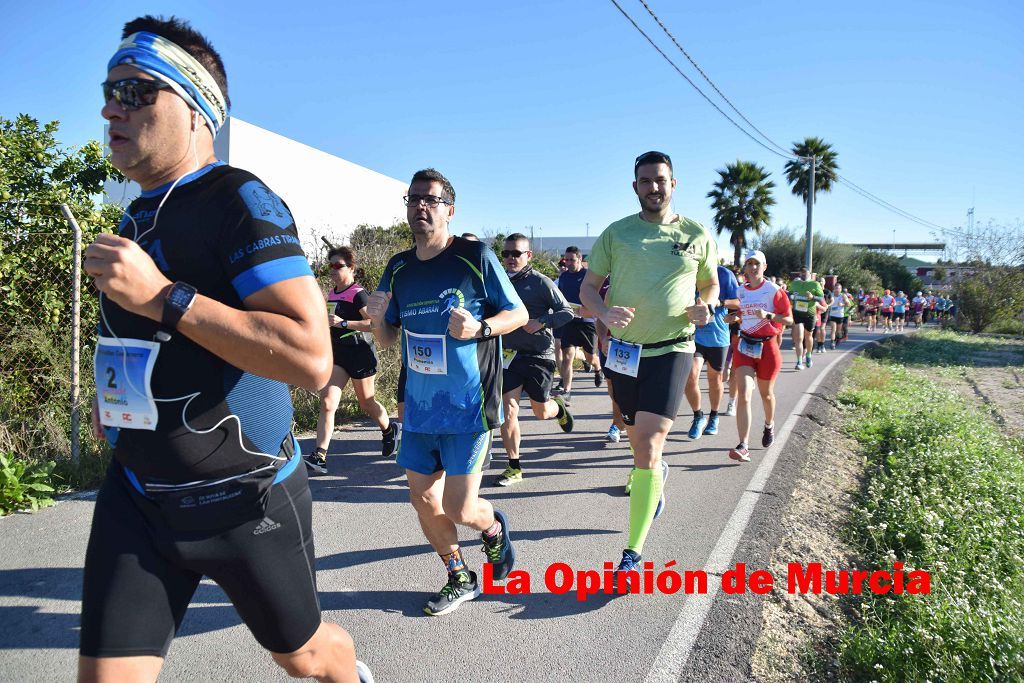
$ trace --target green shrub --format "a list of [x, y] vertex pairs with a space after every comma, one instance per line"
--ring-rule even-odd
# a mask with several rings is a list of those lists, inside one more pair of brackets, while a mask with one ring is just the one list
[[29, 465], [7, 452], [1, 452], [0, 457], [0, 514], [4, 515], [17, 510], [30, 509], [34, 511], [54, 503], [53, 495], [54, 489], [49, 483], [55, 464], [51, 461], [44, 464]]

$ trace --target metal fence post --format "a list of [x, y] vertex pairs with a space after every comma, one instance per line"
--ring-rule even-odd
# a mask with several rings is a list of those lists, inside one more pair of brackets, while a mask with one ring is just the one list
[[71, 390], [70, 394], [71, 412], [71, 457], [76, 469], [80, 462], [80, 381], [79, 375], [81, 310], [80, 305], [81, 288], [81, 272], [82, 232], [72, 212], [67, 204], [61, 204], [61, 209], [72, 228], [74, 242], [72, 272], [72, 329], [71, 352]]

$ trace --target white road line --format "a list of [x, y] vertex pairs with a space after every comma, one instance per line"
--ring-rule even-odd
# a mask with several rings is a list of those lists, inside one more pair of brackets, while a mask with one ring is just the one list
[[[860, 342], [841, 354], [837, 354], [808, 387], [777, 434], [776, 442], [767, 450], [711, 553], [704, 570], [709, 576], [718, 575], [730, 568], [732, 558], [749, 522], [756, 504], [780, 454], [808, 401], [836, 363], [849, 353], [873, 341]], [[720, 585], [716, 579], [708, 583], [708, 593], [689, 596], [645, 679], [645, 683], [676, 683], [692, 652], [694, 646], [707, 618]]]

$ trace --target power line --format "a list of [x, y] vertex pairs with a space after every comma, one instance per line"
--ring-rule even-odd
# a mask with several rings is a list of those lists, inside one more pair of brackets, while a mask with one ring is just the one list
[[753, 135], [734, 120], [703, 92], [665, 53], [621, 6], [616, 0], [610, 0], [634, 27], [671, 66], [681, 76], [713, 107], [742, 133], [759, 145], [773, 154], [788, 159], [798, 159], [790, 153], [783, 154], [768, 146]]
[[[775, 148], [768, 147], [729, 116], [716, 104], [687, 76], [679, 68], [654, 42], [619, 4], [616, 0], [610, 0], [616, 7], [672, 67], [710, 104], [724, 117], [738, 129], [761, 146], [776, 155], [791, 160], [806, 161], [810, 159], [794, 155], [779, 145], [762, 131], [745, 116], [738, 109], [716, 85], [673, 35], [645, 0], [637, 0], [642, 4], [649, 14], [678, 49], [714, 90], [746, 124]], [[931, 229], [946, 233], [961, 234], [910, 213], [873, 194], [844, 177], [835, 172], [836, 180], [863, 197], [883, 208], [905, 219]]]
[[745, 116], [738, 109], [716, 85], [684, 48], [650, 7], [645, 0], [639, 0], [650, 15], [678, 49], [688, 60], [703, 78], [737, 115], [764, 139], [787, 156], [792, 156], [792, 152], [779, 145], [759, 129]]

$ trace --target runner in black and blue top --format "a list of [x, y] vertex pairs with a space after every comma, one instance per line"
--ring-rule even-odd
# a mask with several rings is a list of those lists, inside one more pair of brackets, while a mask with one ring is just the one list
[[515, 558], [506, 517], [479, 496], [482, 464], [491, 444], [491, 431], [501, 425], [501, 335], [521, 327], [528, 319], [527, 311], [493, 252], [484, 244], [449, 235], [448, 224], [454, 214], [455, 193], [449, 181], [436, 170], [427, 169], [414, 174], [406, 200], [408, 220], [417, 246], [392, 257], [367, 307], [379, 343], [387, 347], [400, 340], [406, 377], [403, 434], [397, 462], [406, 469], [412, 501], [425, 535], [446, 566], [449, 579], [439, 593], [429, 599], [423, 610], [430, 615], [445, 614], [481, 593], [476, 574], [469, 570], [459, 547], [456, 523], [482, 531], [484, 548], [496, 579], [504, 579], [512, 568]]
[[[731, 340], [729, 326], [724, 319], [729, 311], [739, 309], [738, 284], [735, 275], [726, 266], [718, 265], [717, 269], [720, 305], [715, 308], [715, 315], [709, 323], [695, 329], [695, 353], [685, 390], [686, 396], [694, 415], [688, 434], [689, 438], [696, 440], [705, 435], [717, 435], [719, 425], [719, 406], [724, 393], [723, 373], [725, 369]], [[702, 410], [702, 397], [699, 385], [700, 372], [705, 361], [708, 369], [709, 412], [706, 416]]]
[[207, 40], [182, 21], [144, 17], [126, 24], [122, 44], [109, 63], [102, 114], [109, 123], [111, 162], [144, 190], [127, 210], [116, 234], [100, 234], [85, 252], [85, 268], [100, 293], [100, 321], [95, 360], [97, 397], [93, 407], [94, 430], [113, 446], [113, 461], [97, 496], [84, 568], [79, 667], [79, 680], [156, 680], [174, 634], [201, 579], [207, 575], [222, 587], [255, 637], [291, 675], [350, 681], [357, 671], [351, 637], [338, 626], [322, 622], [315, 582], [310, 490], [291, 429], [292, 411], [288, 383], [315, 390], [328, 381], [331, 350], [320, 292], [301, 249], [296, 228], [286, 205], [254, 175], [216, 161], [212, 139], [227, 115], [226, 81], [222, 62]]

